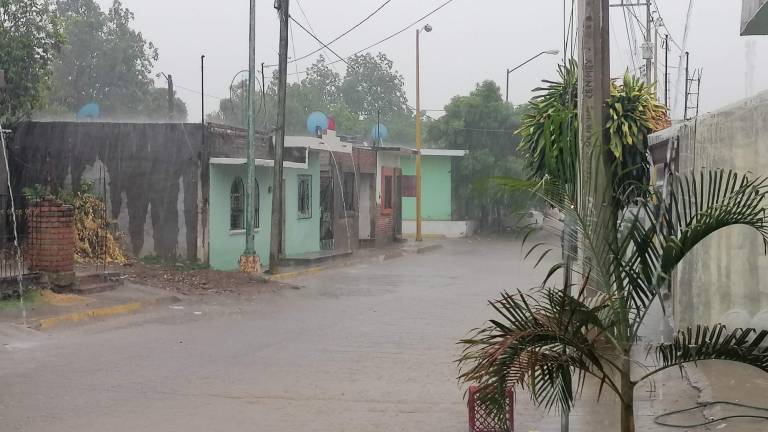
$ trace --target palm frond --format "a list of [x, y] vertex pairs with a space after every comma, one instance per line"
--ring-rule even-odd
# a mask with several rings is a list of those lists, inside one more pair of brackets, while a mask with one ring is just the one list
[[768, 373], [768, 347], [765, 343], [768, 339], [768, 331], [764, 330], [759, 332], [754, 329], [734, 329], [729, 331], [725, 325], [717, 324], [711, 327], [705, 326], [692, 327], [679, 331], [671, 343], [660, 344], [653, 349], [658, 367], [641, 378], [638, 382], [670, 367], [681, 367], [685, 364], [708, 360], [727, 360], [752, 366]]
[[[619, 391], [611, 379], [611, 371], [614, 367], [611, 357], [612, 346], [603, 336], [607, 327], [601, 318], [602, 312], [609, 306], [605, 303], [590, 306], [560, 290], [546, 288], [539, 291], [535, 295], [518, 292], [514, 294], [503, 293], [500, 299], [490, 303], [500, 318], [489, 321], [490, 325], [480, 330], [471, 338], [459, 341], [465, 348], [458, 362], [462, 370], [459, 379], [464, 382], [476, 384], [480, 387], [479, 397], [491, 406], [501, 400], [507, 387], [528, 388], [535, 403], [549, 409], [571, 407], [575, 393], [580, 389], [585, 374], [596, 376], [611, 390]], [[503, 404], [494, 407], [500, 410], [499, 415], [503, 415]]]

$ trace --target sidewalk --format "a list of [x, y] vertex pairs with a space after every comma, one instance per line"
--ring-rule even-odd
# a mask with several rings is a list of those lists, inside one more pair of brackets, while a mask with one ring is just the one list
[[45, 290], [27, 296], [24, 303], [18, 300], [3, 301], [0, 310], [0, 323], [10, 323], [20, 325], [39, 330], [44, 330], [61, 325], [110, 316], [131, 313], [150, 306], [174, 303], [180, 301], [178, 297], [164, 290], [130, 283], [126, 283], [111, 291], [83, 296], [68, 294], [58, 294]]
[[452, 240], [444, 239], [427, 239], [418, 243], [412, 240], [402, 243], [395, 243], [388, 247], [365, 248], [356, 249], [352, 254], [342, 256], [332, 260], [317, 264], [284, 266], [279, 268], [279, 273], [271, 275], [265, 275], [265, 279], [272, 281], [282, 281], [319, 272], [336, 268], [340, 268], [362, 263], [379, 261], [381, 262], [410, 255], [430, 252], [442, 248], [444, 243]]

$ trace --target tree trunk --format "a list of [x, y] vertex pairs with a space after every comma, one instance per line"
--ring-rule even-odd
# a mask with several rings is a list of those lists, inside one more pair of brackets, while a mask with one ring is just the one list
[[625, 353], [625, 358], [622, 363], [621, 394], [622, 401], [621, 404], [621, 432], [635, 432], [634, 409], [634, 385], [630, 379], [630, 366], [629, 353]]

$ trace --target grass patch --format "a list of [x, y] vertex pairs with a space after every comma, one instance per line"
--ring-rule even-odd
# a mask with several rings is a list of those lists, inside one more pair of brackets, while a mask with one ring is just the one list
[[[5, 298], [7, 299], [0, 300], [0, 311], [6, 311], [17, 310], [21, 308], [21, 303], [18, 297]], [[25, 289], [23, 299], [25, 306], [39, 302], [41, 298], [41, 292], [37, 289]]]

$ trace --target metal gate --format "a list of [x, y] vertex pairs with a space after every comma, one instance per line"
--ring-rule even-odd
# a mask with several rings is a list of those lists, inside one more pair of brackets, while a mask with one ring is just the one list
[[[11, 203], [11, 195], [4, 194], [0, 196], [0, 213], [3, 215], [0, 218], [0, 279], [5, 278], [16, 278], [19, 274], [18, 256], [15, 242], [16, 236], [14, 233], [14, 214]], [[24, 274], [28, 272], [29, 264], [26, 258], [25, 250], [30, 247], [29, 242], [30, 237], [28, 234], [29, 230], [30, 218], [27, 209], [25, 197], [20, 195], [13, 195], [13, 202], [15, 209], [15, 226], [22, 258], [21, 273]]]
[[334, 197], [333, 178], [328, 176], [323, 176], [320, 180], [320, 210], [321, 214], [320, 223], [320, 244], [321, 250], [335, 250], [334, 231]]

